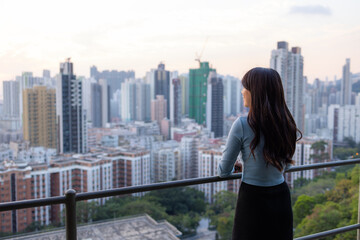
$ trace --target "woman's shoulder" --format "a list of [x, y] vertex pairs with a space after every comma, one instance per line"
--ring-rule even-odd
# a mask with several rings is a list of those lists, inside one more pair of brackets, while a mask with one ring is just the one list
[[242, 129], [243, 128], [248, 126], [247, 117], [248, 116], [242, 116], [244, 117], [240, 117], [236, 120], [237, 122], [237, 124], [241, 125]]
[[247, 117], [239, 117], [234, 121], [233, 126], [233, 127], [235, 131], [240, 133], [243, 134], [244, 130], [244, 126], [246, 129], [247, 121]]
[[237, 131], [242, 133], [242, 135], [246, 136], [250, 134], [251, 134], [252, 131], [250, 126], [249, 125], [247, 120], [247, 116], [243, 116], [245, 117], [239, 117], [235, 120], [234, 124], [235, 128]]

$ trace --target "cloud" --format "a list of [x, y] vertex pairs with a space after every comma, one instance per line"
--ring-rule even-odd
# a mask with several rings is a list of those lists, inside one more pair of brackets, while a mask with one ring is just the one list
[[297, 14], [316, 15], [332, 15], [330, 8], [319, 5], [307, 5], [303, 6], [295, 6], [291, 7], [290, 12], [292, 14]]

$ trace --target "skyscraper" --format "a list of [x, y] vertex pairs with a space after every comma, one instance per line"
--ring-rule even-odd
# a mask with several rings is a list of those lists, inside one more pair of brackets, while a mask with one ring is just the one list
[[150, 114], [150, 85], [142, 82], [139, 80], [132, 79], [128, 79], [122, 84], [121, 91], [121, 117], [123, 121], [132, 121], [136, 120], [141, 121], [149, 121], [151, 117]]
[[151, 120], [153, 121], [157, 121], [160, 125], [161, 120], [167, 117], [167, 100], [161, 95], [157, 95], [155, 100], [152, 100], [151, 103]]
[[86, 115], [83, 109], [82, 92], [82, 83], [73, 73], [73, 64], [69, 59], [65, 62], [60, 64], [60, 73], [58, 76], [56, 92], [56, 106], [58, 130], [58, 151], [61, 153], [73, 152], [78, 153], [84, 153], [87, 149], [87, 138]]
[[153, 121], [157, 121], [160, 127], [160, 131], [163, 136], [167, 139], [169, 138], [169, 130], [170, 126], [169, 121], [166, 116], [167, 116], [167, 104], [168, 106], [167, 100], [163, 98], [165, 97], [162, 95], [157, 95], [155, 100], [151, 100], [151, 120]]
[[19, 95], [20, 113], [20, 118], [22, 121], [23, 113], [23, 92], [25, 89], [34, 87], [36, 85], [43, 85], [44, 81], [43, 80], [45, 79], [38, 77], [34, 77], [32, 72], [23, 72], [21, 77], [17, 78], [19, 81]]
[[99, 113], [102, 113], [102, 88], [100, 84], [96, 83], [92, 83], [91, 86], [91, 112], [92, 116], [91, 118], [93, 127], [102, 127], [102, 114]]
[[343, 67], [343, 76], [341, 82], [341, 105], [351, 105], [352, 84], [351, 78], [350, 67], [350, 59], [348, 58], [347, 57], [345, 65]]
[[101, 79], [100, 78], [99, 83], [101, 87], [101, 112], [96, 113], [99, 114], [101, 114], [102, 122], [102, 127], [106, 127], [105, 126], [110, 120], [110, 100], [109, 95], [110, 91], [110, 87], [105, 79]]
[[[109, 87], [108, 92], [109, 103], [111, 102], [115, 103], [116, 101], [117, 100], [113, 101], [114, 93], [115, 95], [116, 91], [121, 90], [121, 85], [125, 80], [126, 79], [134, 79], [135, 77], [135, 72], [131, 70], [130, 71], [126, 71], [108, 70], [98, 71], [97, 67], [96, 66], [92, 66], [91, 68], [90, 66], [90, 76], [98, 81], [102, 79], [106, 80]], [[115, 118], [115, 119], [120, 117], [120, 113], [118, 110], [114, 111], [110, 111], [112, 109], [116, 109], [116, 106], [111, 106], [110, 108], [109, 106], [109, 121]]]
[[179, 78], [175, 78], [171, 80], [170, 97], [170, 119], [171, 121], [175, 126], [180, 124], [181, 123], [182, 109], [182, 94], [181, 81]]
[[208, 79], [207, 95], [206, 110], [206, 125], [209, 130], [214, 133], [214, 138], [223, 137], [224, 113], [224, 105], [223, 103], [224, 95], [222, 79], [218, 78], [215, 72], [210, 72]]
[[19, 118], [20, 116], [20, 108], [19, 97], [20, 93], [19, 82], [17, 81], [4, 81], [3, 84], [3, 95], [4, 99], [3, 108], [4, 113], [3, 115], [7, 117], [14, 117]]
[[[149, 72], [147, 72], [146, 79], [148, 84], [150, 84], [150, 89], [151, 93], [150, 94], [151, 100], [155, 99], [157, 95], [163, 95], [165, 100], [166, 99], [168, 103], [170, 102], [170, 72], [166, 70], [165, 69], [165, 64], [161, 63], [160, 62], [157, 69], [153, 69]], [[167, 118], [170, 118], [170, 105], [169, 103], [167, 106]]]
[[224, 114], [225, 116], [229, 116], [231, 115], [236, 116], [239, 112], [240, 114], [240, 106], [241, 102], [239, 96], [239, 93], [241, 98], [241, 85], [240, 80], [237, 78], [228, 75], [223, 78], [224, 96]]
[[180, 78], [181, 84], [181, 91], [182, 97], [181, 95], [182, 101], [182, 114], [188, 116], [189, 110], [189, 79], [187, 75], [182, 75], [178, 78]]
[[135, 112], [135, 120], [142, 121], [150, 121], [151, 117], [150, 96], [150, 85], [142, 82], [140, 81], [136, 81], [135, 86], [135, 93], [136, 97], [135, 106], [136, 111]]
[[304, 82], [303, 71], [303, 57], [301, 54], [301, 48], [297, 47], [293, 47], [289, 52], [287, 42], [281, 41], [283, 42], [278, 42], [276, 50], [272, 50], [271, 54], [270, 67], [278, 72], [281, 78], [284, 89], [286, 103], [290, 111], [293, 116], [298, 128], [303, 131], [303, 120], [304, 116], [303, 107]]
[[42, 146], [48, 148], [56, 148], [57, 135], [56, 118], [56, 100], [55, 89], [52, 89], [45, 86], [36, 86], [31, 89], [25, 89], [23, 92], [23, 132], [25, 140], [29, 141], [31, 146]]
[[196, 69], [190, 69], [189, 74], [189, 117], [194, 119], [199, 124], [206, 125], [206, 104], [207, 100], [206, 93], [207, 95], [208, 76], [211, 71], [216, 72], [216, 69], [209, 68], [209, 62], [200, 62], [200, 68]]

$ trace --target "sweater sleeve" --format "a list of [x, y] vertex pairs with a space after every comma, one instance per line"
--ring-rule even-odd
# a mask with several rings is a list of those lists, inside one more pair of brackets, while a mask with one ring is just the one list
[[286, 164], [284, 171], [286, 172], [288, 170], [292, 168], [292, 164]]
[[222, 155], [222, 159], [219, 164], [218, 167], [218, 175], [221, 177], [226, 177], [230, 175], [233, 171], [234, 164], [237, 159], [238, 156], [241, 149], [242, 143], [243, 130], [242, 125], [240, 118], [238, 118], [233, 124], [229, 133], [226, 145]]

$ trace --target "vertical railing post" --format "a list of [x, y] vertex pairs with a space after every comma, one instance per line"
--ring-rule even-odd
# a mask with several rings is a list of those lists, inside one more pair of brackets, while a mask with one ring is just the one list
[[76, 191], [72, 189], [68, 189], [65, 194], [66, 198], [66, 239], [69, 240], [76, 240], [77, 238], [76, 218]]
[[[360, 223], [360, 173], [359, 175], [359, 189], [358, 204], [358, 223]], [[360, 240], [360, 229], [357, 229], [357, 240]], [[357, 165], [357, 170], [359, 173], [359, 168]]]

